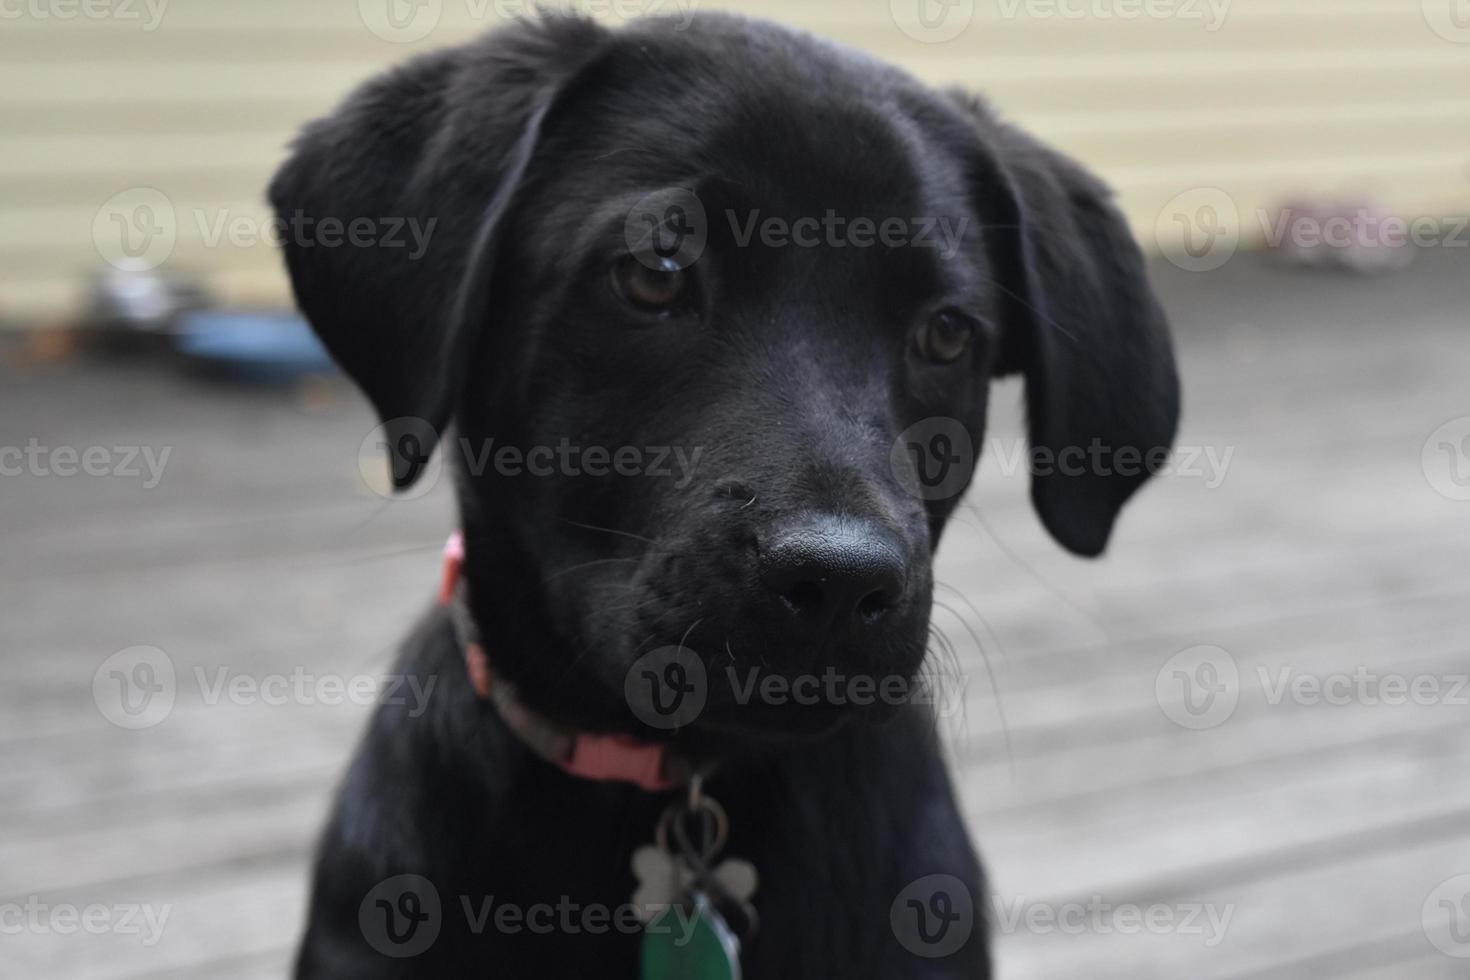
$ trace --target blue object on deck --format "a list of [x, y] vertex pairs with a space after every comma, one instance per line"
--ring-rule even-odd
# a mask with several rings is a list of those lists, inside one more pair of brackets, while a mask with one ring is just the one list
[[176, 345], [183, 354], [230, 375], [256, 382], [288, 382], [302, 375], [335, 372], [337, 368], [306, 322], [295, 314], [230, 311], [200, 311], [187, 314], [180, 320]]

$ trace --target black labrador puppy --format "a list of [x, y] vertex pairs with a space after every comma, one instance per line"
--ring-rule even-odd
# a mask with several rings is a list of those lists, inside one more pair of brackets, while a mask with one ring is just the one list
[[[578, 18], [530, 19], [384, 73], [306, 129], [270, 187], [300, 308], [381, 416], [397, 485], [412, 484], [436, 440], [455, 473], [464, 543], [444, 597], [404, 647], [400, 670], [439, 679], [428, 712], [382, 705], [343, 784], [321, 851], [298, 977], [315, 978], [835, 977], [988, 977], [983, 880], [937, 747], [933, 712], [914, 696], [928, 639], [933, 552], [975, 464], [991, 377], [1023, 372], [1034, 458], [1031, 495], [1045, 527], [1075, 554], [1099, 554], [1122, 505], [1161, 463], [1174, 435], [1179, 395], [1168, 330], [1128, 231], [1100, 182], [958, 93], [939, 92], [865, 56], [768, 23], [702, 14], [690, 24], [649, 18], [615, 31]], [[408, 223], [425, 233], [418, 253], [388, 232]]]

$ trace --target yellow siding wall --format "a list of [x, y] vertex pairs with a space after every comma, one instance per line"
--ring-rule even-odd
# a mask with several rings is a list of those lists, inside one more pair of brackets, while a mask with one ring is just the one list
[[[987, 92], [1006, 113], [1094, 167], [1115, 185], [1141, 239], [1154, 248], [1156, 227], [1170, 235], [1166, 204], [1194, 187], [1221, 187], [1235, 206], [1245, 240], [1260, 236], [1256, 209], [1292, 191], [1369, 193], [1407, 214], [1463, 214], [1470, 206], [1470, 22], [1450, 20], [1452, 0], [1227, 0], [1222, 24], [1204, 0], [952, 0], [951, 17], [974, 13], [958, 37], [937, 44], [915, 40], [895, 26], [895, 14], [916, 0], [750, 0], [727, 7], [783, 20], [876, 52], [937, 83], [960, 83]], [[278, 301], [288, 295], [278, 256], [269, 244], [208, 240], [222, 216], [248, 229], [264, 219], [263, 187], [297, 124], [331, 106], [356, 80], [414, 51], [458, 40], [496, 24], [508, 0], [417, 0], [443, 6], [436, 27], [413, 44], [383, 40], [364, 25], [388, 0], [166, 0], [156, 26], [145, 0], [0, 0], [0, 320], [58, 317], [75, 308], [84, 275], [102, 265], [92, 230], [100, 208], [117, 193], [148, 186], [163, 192], [176, 217], [177, 242], [165, 268], [201, 271], [221, 294], [237, 302]], [[1171, 16], [1128, 17], [1129, 4], [1152, 3]], [[1059, 2], [1088, 16], [1061, 16]], [[609, 9], [632, 0], [602, 0]]]

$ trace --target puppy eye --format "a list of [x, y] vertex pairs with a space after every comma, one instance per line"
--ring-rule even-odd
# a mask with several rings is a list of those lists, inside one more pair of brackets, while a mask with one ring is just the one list
[[690, 291], [689, 274], [672, 259], [649, 255], [627, 255], [614, 264], [611, 275], [614, 290], [625, 302], [644, 312], [666, 313], [684, 304]]
[[955, 310], [941, 310], [929, 316], [920, 326], [916, 334], [916, 346], [921, 356], [934, 363], [943, 364], [954, 362], [966, 352], [974, 332], [974, 323], [969, 317]]

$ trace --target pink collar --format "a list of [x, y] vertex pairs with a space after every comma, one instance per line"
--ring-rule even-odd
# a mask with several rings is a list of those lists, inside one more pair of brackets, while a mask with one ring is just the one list
[[462, 599], [464, 543], [462, 531], [451, 534], [444, 550], [444, 568], [438, 597], [439, 605], [449, 607], [465, 645], [467, 673], [477, 697], [492, 703], [509, 726], [529, 748], [573, 776], [596, 781], [618, 781], [630, 783], [652, 793], [676, 788], [671, 773], [681, 768], [663, 746], [624, 735], [595, 735], [566, 728], [522, 706], [510, 684], [495, 677], [483, 647], [476, 638]]

